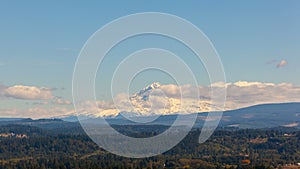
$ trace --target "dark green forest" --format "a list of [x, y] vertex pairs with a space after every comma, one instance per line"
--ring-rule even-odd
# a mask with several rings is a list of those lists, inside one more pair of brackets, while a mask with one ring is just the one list
[[[149, 158], [139, 159], [134, 159], [117, 156], [110, 153], [100, 148], [85, 135], [81, 128], [77, 126], [61, 129], [44, 129], [32, 126], [16, 125], [5, 125], [0, 127], [0, 134], [11, 133], [14, 134], [0, 136], [0, 169], [13, 169], [34, 168], [43, 169], [47, 168], [56, 169], [75, 169], [79, 168], [96, 169], [100, 168], [117, 169], [134, 168], [132, 169], [146, 168], [204, 168], [262, 168], [299, 168], [295, 165], [300, 161], [300, 131], [290, 128], [254, 129], [219, 128], [208, 141], [202, 144], [197, 143], [200, 129], [195, 129], [190, 132], [188, 136], [175, 147], [162, 155]], [[140, 137], [147, 137], [155, 135], [166, 128], [162, 126], [116, 126], [114, 127], [129, 135]], [[23, 137], [18, 138], [17, 133], [18, 135]]]

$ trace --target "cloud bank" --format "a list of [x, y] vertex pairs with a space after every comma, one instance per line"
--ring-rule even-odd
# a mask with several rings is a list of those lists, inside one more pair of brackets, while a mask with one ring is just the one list
[[[121, 111], [132, 112], [136, 112], [143, 115], [169, 114], [173, 114], [184, 111], [186, 113], [204, 112], [222, 110], [231, 110], [250, 106], [259, 104], [293, 102], [300, 102], [300, 87], [289, 83], [281, 83], [279, 84], [271, 83], [239, 81], [234, 83], [215, 83], [209, 86], [190, 86], [192, 85], [177, 86], [172, 84], [162, 85], [159, 88], [152, 90], [150, 94], [142, 95], [129, 96], [125, 94], [119, 94], [114, 98], [114, 102], [110, 101], [98, 101], [98, 110], [92, 112], [96, 112], [96, 116], [113, 116], [117, 114]], [[211, 87], [217, 88], [226, 85], [227, 93], [227, 98], [225, 108], [215, 106], [212, 102], [210, 93]], [[195, 98], [195, 92], [200, 92], [200, 98]], [[181, 100], [181, 96], [182, 92], [186, 96], [184, 100]], [[90, 104], [86, 107], [92, 107]], [[130, 100], [126, 99], [130, 96]]]
[[32, 100], [45, 100], [52, 99], [53, 97], [51, 90], [47, 88], [42, 87], [30, 86], [16, 85], [14, 86], [9, 87], [5, 89], [4, 90], [4, 96], [13, 98], [17, 99]]
[[57, 99], [54, 99], [52, 103], [54, 104], [63, 105], [68, 105], [72, 104], [72, 102], [68, 100], [60, 98], [55, 98]]
[[[281, 83], [277, 84], [273, 83], [255, 82], [239, 81], [234, 83], [217, 83], [207, 86], [195, 86], [189, 85], [177, 86], [173, 84], [165, 84], [146, 92], [137, 92], [136, 94], [129, 96], [123, 93], [117, 94], [113, 101], [111, 100], [107, 101], [103, 100], [98, 100], [96, 109], [93, 101], [87, 101], [83, 103], [83, 109], [78, 111], [79, 114], [91, 113], [95, 116], [114, 116], [123, 111], [130, 112], [134, 112], [139, 115], [148, 115], [175, 114], [183, 110], [187, 113], [203, 112], [219, 110], [229, 110], [241, 108], [259, 104], [274, 103], [296, 102], [300, 102], [300, 86], [296, 86], [290, 83]], [[43, 118], [76, 115], [74, 109], [70, 107], [71, 102], [60, 98], [54, 97], [54, 99], [50, 89], [45, 88], [28, 86], [18, 86], [6, 87], [0, 86], [1, 90], [5, 92], [5, 97], [10, 97], [20, 99], [27, 99], [32, 100], [37, 99], [42, 100], [49, 105], [44, 107], [42, 104], [31, 105], [31, 107], [27, 109], [0, 109], [0, 117], [20, 117]], [[212, 87], [216, 88], [226, 86], [227, 92], [227, 98], [225, 108], [223, 109], [212, 104], [210, 92]], [[196, 91], [200, 93], [200, 97], [196, 99], [195, 95]], [[181, 98], [181, 93], [186, 96], [182, 102]]]
[[282, 60], [275, 66], [278, 68], [286, 66], [288, 63], [286, 60]]

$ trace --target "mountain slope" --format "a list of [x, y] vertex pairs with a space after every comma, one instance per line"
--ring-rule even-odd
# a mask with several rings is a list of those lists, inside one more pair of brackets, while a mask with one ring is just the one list
[[[280, 104], [268, 104], [258, 105], [240, 109], [229, 111], [225, 111], [221, 121], [218, 127], [228, 127], [251, 128], [263, 128], [286, 127], [293, 127], [300, 128], [300, 103], [282, 103]], [[66, 117], [61, 120], [53, 119], [42, 119], [38, 120], [24, 119], [9, 119], [5, 121], [1, 121], [0, 125], [16, 124], [21, 125], [37, 126], [43, 128], [67, 128], [80, 125], [76, 121], [76, 117], [72, 116], [70, 117]], [[163, 125], [168, 126], [172, 124], [178, 115], [174, 114], [172, 115], [162, 115], [157, 119], [153, 121], [148, 123], [143, 123], [146, 125]], [[139, 123], [133, 122], [127, 119], [123, 115], [119, 115], [116, 117], [111, 117], [106, 119], [110, 124], [115, 125], [142, 125]], [[198, 113], [198, 117], [194, 127], [201, 128], [205, 120], [208, 113]], [[94, 119], [89, 119], [92, 124], [98, 122], [97, 118], [92, 118]], [[152, 117], [146, 116], [142, 116], [138, 118], [150, 118]]]
[[266, 104], [258, 105], [240, 109], [225, 112], [222, 124], [235, 125], [244, 128], [249, 128], [274, 127], [278, 126], [293, 127], [299, 127], [300, 121], [300, 103], [281, 103], [279, 104]]
[[[269, 128], [282, 126], [285, 127], [295, 127], [300, 128], [300, 103], [282, 103], [280, 104], [265, 104], [253, 106], [235, 110], [228, 111], [224, 111], [222, 119], [219, 125], [221, 127], [228, 127], [251, 128]], [[172, 125], [177, 116], [175, 113], [170, 115], [163, 115], [153, 121], [149, 123], [144, 123], [147, 125]], [[135, 125], [140, 124], [130, 121], [120, 114], [118, 116], [114, 117], [107, 118], [107, 120], [110, 124], [121, 125]], [[198, 117], [194, 127], [202, 127], [208, 113], [198, 113]], [[139, 118], [151, 119], [151, 116], [140, 116]], [[71, 118], [66, 118], [62, 120], [67, 120]], [[96, 122], [97, 118], [93, 120]], [[149, 121], [147, 120], [141, 120], [144, 121]], [[74, 121], [74, 118], [71, 119]]]

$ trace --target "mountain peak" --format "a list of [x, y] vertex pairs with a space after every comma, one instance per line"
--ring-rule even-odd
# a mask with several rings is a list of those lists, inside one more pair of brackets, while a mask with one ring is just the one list
[[160, 87], [162, 85], [158, 82], [153, 82], [153, 83], [145, 87], [148, 88], [155, 89]]
[[136, 100], [144, 101], [148, 100], [150, 94], [153, 90], [157, 89], [162, 85], [158, 82], [153, 82], [153, 83], [145, 87], [141, 90], [130, 97], [131, 101]]
[[155, 89], [157, 89], [162, 85], [158, 82], [155, 82], [147, 86], [138, 92], [138, 95], [142, 95], [146, 93], [150, 93], [148, 92]]

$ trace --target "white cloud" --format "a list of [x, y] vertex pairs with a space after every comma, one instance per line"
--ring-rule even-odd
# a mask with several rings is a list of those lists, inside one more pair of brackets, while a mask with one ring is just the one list
[[278, 68], [286, 66], [288, 63], [286, 60], [282, 60], [275, 66]]
[[72, 102], [68, 100], [59, 98], [57, 98], [53, 100], [54, 105], [55, 104], [64, 105], [68, 105], [72, 104]]
[[16, 108], [10, 109], [0, 109], [0, 117], [6, 118], [5, 117], [9, 118], [13, 117], [14, 118], [31, 118], [35, 119], [46, 118], [61, 117], [70, 115], [74, 114], [74, 111], [75, 110], [62, 107], [54, 107], [50, 108], [38, 107], [31, 107], [33, 108], [21, 109], [14, 109]]
[[4, 90], [4, 94], [6, 97], [10, 97], [18, 99], [37, 100], [45, 100], [52, 99], [53, 97], [51, 90], [47, 88], [42, 87], [30, 86], [17, 85], [9, 87], [5, 89]]
[[[148, 100], [143, 100], [137, 97], [130, 101], [125, 98], [129, 97], [125, 94], [120, 94], [115, 98], [116, 104], [114, 105], [111, 101], [109, 102], [101, 101], [101, 104], [98, 103], [99, 108], [98, 115], [112, 115], [116, 113], [116, 107], [121, 111], [133, 111], [148, 115], [151, 113], [154, 114], [173, 114], [181, 111], [180, 106], [184, 103], [183, 109], [186, 113], [199, 112], [203, 112], [213, 110], [219, 110], [222, 108], [212, 105], [210, 93], [211, 87], [219, 88], [218, 87], [226, 86], [227, 90], [227, 98], [225, 110], [230, 110], [259, 104], [293, 102], [300, 102], [300, 87], [289, 83], [281, 83], [279, 84], [271, 83], [239, 81], [234, 83], [215, 83], [210, 86], [190, 86], [192, 85], [177, 86], [172, 84], [162, 85], [157, 89], [153, 90]], [[196, 92], [200, 92], [200, 99], [195, 97]], [[186, 96], [182, 101], [181, 99], [181, 92]], [[153, 111], [153, 103], [156, 107], [156, 111]], [[157, 94], [162, 92], [164, 94]], [[160, 90], [160, 92], [155, 91]]]
[[[143, 95], [133, 96], [128, 101], [128, 95], [123, 93], [118, 94], [114, 99], [115, 103], [112, 101], [96, 101], [98, 102], [88, 101], [82, 103], [83, 106], [79, 109], [77, 113], [82, 114], [86, 114], [98, 116], [116, 116], [120, 111], [134, 112], [145, 115], [170, 114], [174, 114], [180, 112], [183, 110], [187, 113], [204, 112], [214, 110], [219, 110], [222, 108], [212, 105], [210, 93], [211, 87], [217, 88], [219, 87], [226, 86], [227, 92], [227, 98], [225, 110], [230, 110], [260, 104], [271, 103], [300, 102], [300, 86], [296, 86], [290, 83], [282, 83], [278, 84], [272, 83], [254, 82], [240, 81], [233, 83], [217, 83], [207, 86], [195, 86], [189, 85], [177, 86], [172, 84], [162, 85], [151, 92], [149, 97], [144, 97]], [[46, 100], [50, 103], [56, 102], [57, 106], [50, 107], [41, 105], [33, 105], [39, 107], [34, 107], [24, 110], [10, 109], [0, 110], [0, 117], [22, 117], [41, 118], [54, 117], [75, 114], [74, 109], [64, 106], [72, 102], [58, 98], [53, 99], [47, 88], [44, 94], [34, 94], [30, 97], [27, 95], [34, 93], [43, 93], [44, 88], [38, 88], [41, 92], [32, 92], [36, 90], [30, 90], [25, 92], [17, 87], [12, 87], [13, 91], [23, 91], [21, 92], [9, 93], [16, 98], [31, 99], [52, 98], [53, 102]], [[196, 98], [194, 94], [198, 92], [200, 93], [200, 98]], [[181, 101], [181, 93], [186, 97]]]
[[[234, 85], [240, 87], [248, 87], [255, 86], [259, 88], [263, 88], [269, 86], [275, 86], [275, 84], [271, 83], [255, 82], [239, 81], [234, 83], [233, 84]], [[227, 85], [227, 87], [231, 85], [232, 85], [232, 83], [228, 84], [230, 85]]]
[[164, 93], [167, 97], [173, 97], [177, 98], [181, 96], [180, 89], [180, 87], [176, 85], [170, 84], [166, 85], [161, 85], [160, 88]]

